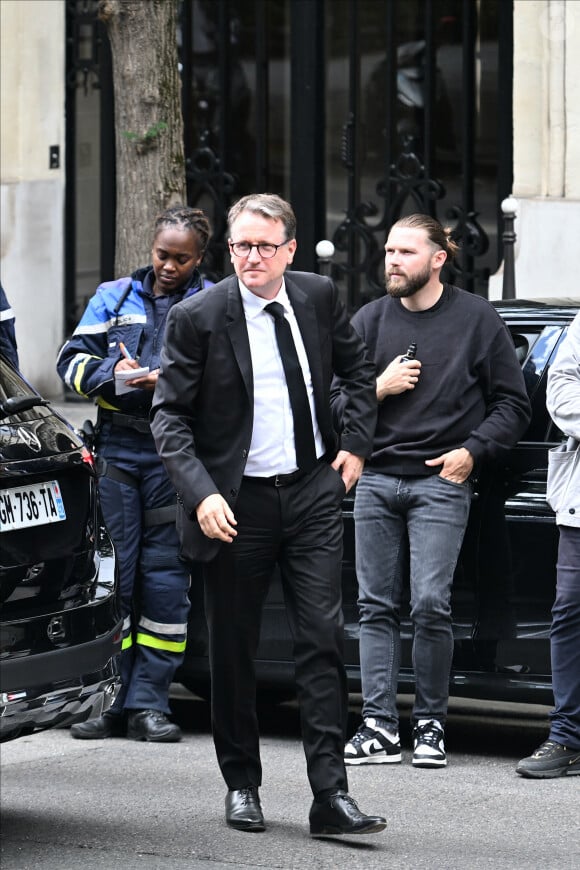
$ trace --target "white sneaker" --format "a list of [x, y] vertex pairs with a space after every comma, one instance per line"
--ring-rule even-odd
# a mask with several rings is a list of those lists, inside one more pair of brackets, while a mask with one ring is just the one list
[[414, 750], [412, 762], [413, 766], [427, 768], [442, 767], [446, 766], [447, 762], [444, 744], [444, 731], [440, 721], [433, 719], [420, 719], [413, 730], [413, 742]]
[[401, 747], [398, 733], [393, 733], [382, 727], [378, 726], [374, 718], [366, 718], [355, 734], [345, 745], [344, 756], [345, 764], [351, 765], [387, 763], [401, 763]]

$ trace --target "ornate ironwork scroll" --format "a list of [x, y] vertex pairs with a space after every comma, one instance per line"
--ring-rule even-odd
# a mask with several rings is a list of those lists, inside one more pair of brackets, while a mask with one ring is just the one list
[[[333, 264], [333, 274], [338, 278], [342, 275], [360, 275], [365, 277], [365, 286], [360, 288], [358, 300], [348, 301], [360, 304], [384, 294], [384, 258], [383, 243], [389, 227], [405, 214], [416, 212], [429, 214], [438, 219], [437, 204], [447, 194], [441, 181], [428, 177], [424, 164], [414, 150], [414, 138], [407, 136], [402, 151], [395, 163], [391, 165], [388, 177], [377, 183], [376, 192], [383, 202], [382, 214], [378, 220], [371, 220], [379, 214], [379, 208], [372, 202], [363, 202], [348, 210], [345, 218], [335, 231], [333, 241], [337, 251], [347, 253], [347, 261]], [[460, 244], [460, 254], [457, 263], [445, 267], [444, 280], [452, 281], [472, 292], [476, 280], [488, 280], [489, 269], [475, 267], [475, 259], [485, 254], [489, 246], [489, 240], [474, 211], [465, 211], [459, 206], [453, 206], [446, 211], [446, 217], [452, 221], [452, 238]], [[348, 171], [352, 165], [353, 158], [346, 144], [341, 151], [343, 164]]]
[[[363, 275], [367, 283], [360, 291], [360, 303], [384, 294], [384, 256], [383, 245], [386, 231], [404, 212], [409, 202], [414, 206], [411, 210], [435, 215], [435, 203], [445, 195], [445, 189], [441, 182], [427, 177], [424, 166], [413, 150], [414, 138], [407, 135], [403, 145], [403, 149], [396, 162], [391, 165], [388, 178], [378, 182], [375, 190], [383, 202], [382, 214], [378, 220], [372, 221], [379, 213], [378, 207], [372, 202], [363, 202], [348, 210], [344, 220], [335, 231], [333, 239], [337, 251], [351, 253], [346, 262], [333, 264], [335, 276], [356, 274]], [[344, 167], [350, 170], [353, 159], [347, 144], [343, 144], [341, 155]], [[349, 133], [345, 130], [343, 138], [346, 142]]]
[[90, 87], [94, 89], [100, 88], [100, 60], [101, 36], [99, 29], [98, 8], [100, 0], [68, 0], [66, 7], [66, 13], [70, 20], [70, 27], [68, 31], [68, 51], [66, 85], [70, 88], [82, 87], [86, 96]]
[[204, 272], [211, 280], [219, 280], [224, 275], [224, 261], [227, 249], [226, 235], [227, 205], [230, 201], [235, 188], [235, 180], [232, 174], [225, 171], [219, 158], [209, 144], [211, 135], [209, 123], [210, 108], [208, 102], [202, 98], [197, 102], [197, 115], [200, 127], [199, 142], [198, 146], [186, 159], [186, 175], [188, 190], [188, 202], [193, 206], [201, 208], [212, 218], [213, 235], [204, 258]]

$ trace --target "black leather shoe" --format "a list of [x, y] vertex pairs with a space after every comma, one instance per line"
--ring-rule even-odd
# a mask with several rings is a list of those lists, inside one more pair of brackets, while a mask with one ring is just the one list
[[345, 791], [339, 790], [325, 801], [320, 803], [314, 801], [311, 808], [309, 818], [311, 836], [320, 836], [350, 834], [365, 834], [381, 832], [386, 826], [386, 819], [382, 817], [365, 815], [359, 809], [354, 799]]
[[260, 832], [265, 831], [265, 823], [257, 786], [250, 786], [245, 788], [228, 791], [225, 799], [226, 815], [226, 821], [229, 826], [241, 831]]
[[166, 715], [159, 710], [147, 709], [149, 710], [131, 711], [129, 715], [127, 733], [129, 739], [152, 742], [179, 742], [182, 737], [181, 729], [175, 724], [170, 722]]
[[125, 718], [121, 715], [106, 713], [99, 717], [77, 724], [71, 725], [70, 732], [72, 737], [78, 739], [102, 739], [125, 736], [126, 730], [126, 723]]

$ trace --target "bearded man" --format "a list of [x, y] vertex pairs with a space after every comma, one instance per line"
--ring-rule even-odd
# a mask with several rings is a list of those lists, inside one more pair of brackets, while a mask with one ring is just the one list
[[[496, 461], [517, 442], [529, 423], [530, 408], [522, 373], [508, 329], [489, 301], [441, 281], [441, 268], [458, 251], [449, 231], [429, 215], [415, 214], [401, 219], [392, 226], [385, 247], [386, 295], [360, 308], [352, 322], [375, 362], [378, 417], [372, 454], [357, 485], [354, 510], [357, 578], [359, 583], [360, 659], [363, 700], [363, 724], [345, 746], [345, 762], [350, 765], [401, 762], [396, 696], [400, 663], [400, 601], [408, 559], [416, 693], [412, 714], [414, 767], [441, 768], [447, 764], [444, 741], [453, 647], [450, 599], [453, 577], [468, 519], [474, 478], [483, 462]], [[339, 421], [344, 397], [340, 381], [335, 382], [332, 398], [334, 414]], [[415, 358], [408, 359], [406, 350], [416, 344]]]

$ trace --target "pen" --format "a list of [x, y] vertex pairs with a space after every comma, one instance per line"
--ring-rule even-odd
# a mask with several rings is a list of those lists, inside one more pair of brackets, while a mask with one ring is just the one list
[[119, 348], [124, 357], [129, 361], [133, 361], [133, 358], [129, 352], [126, 348], [123, 342], [119, 342]]

